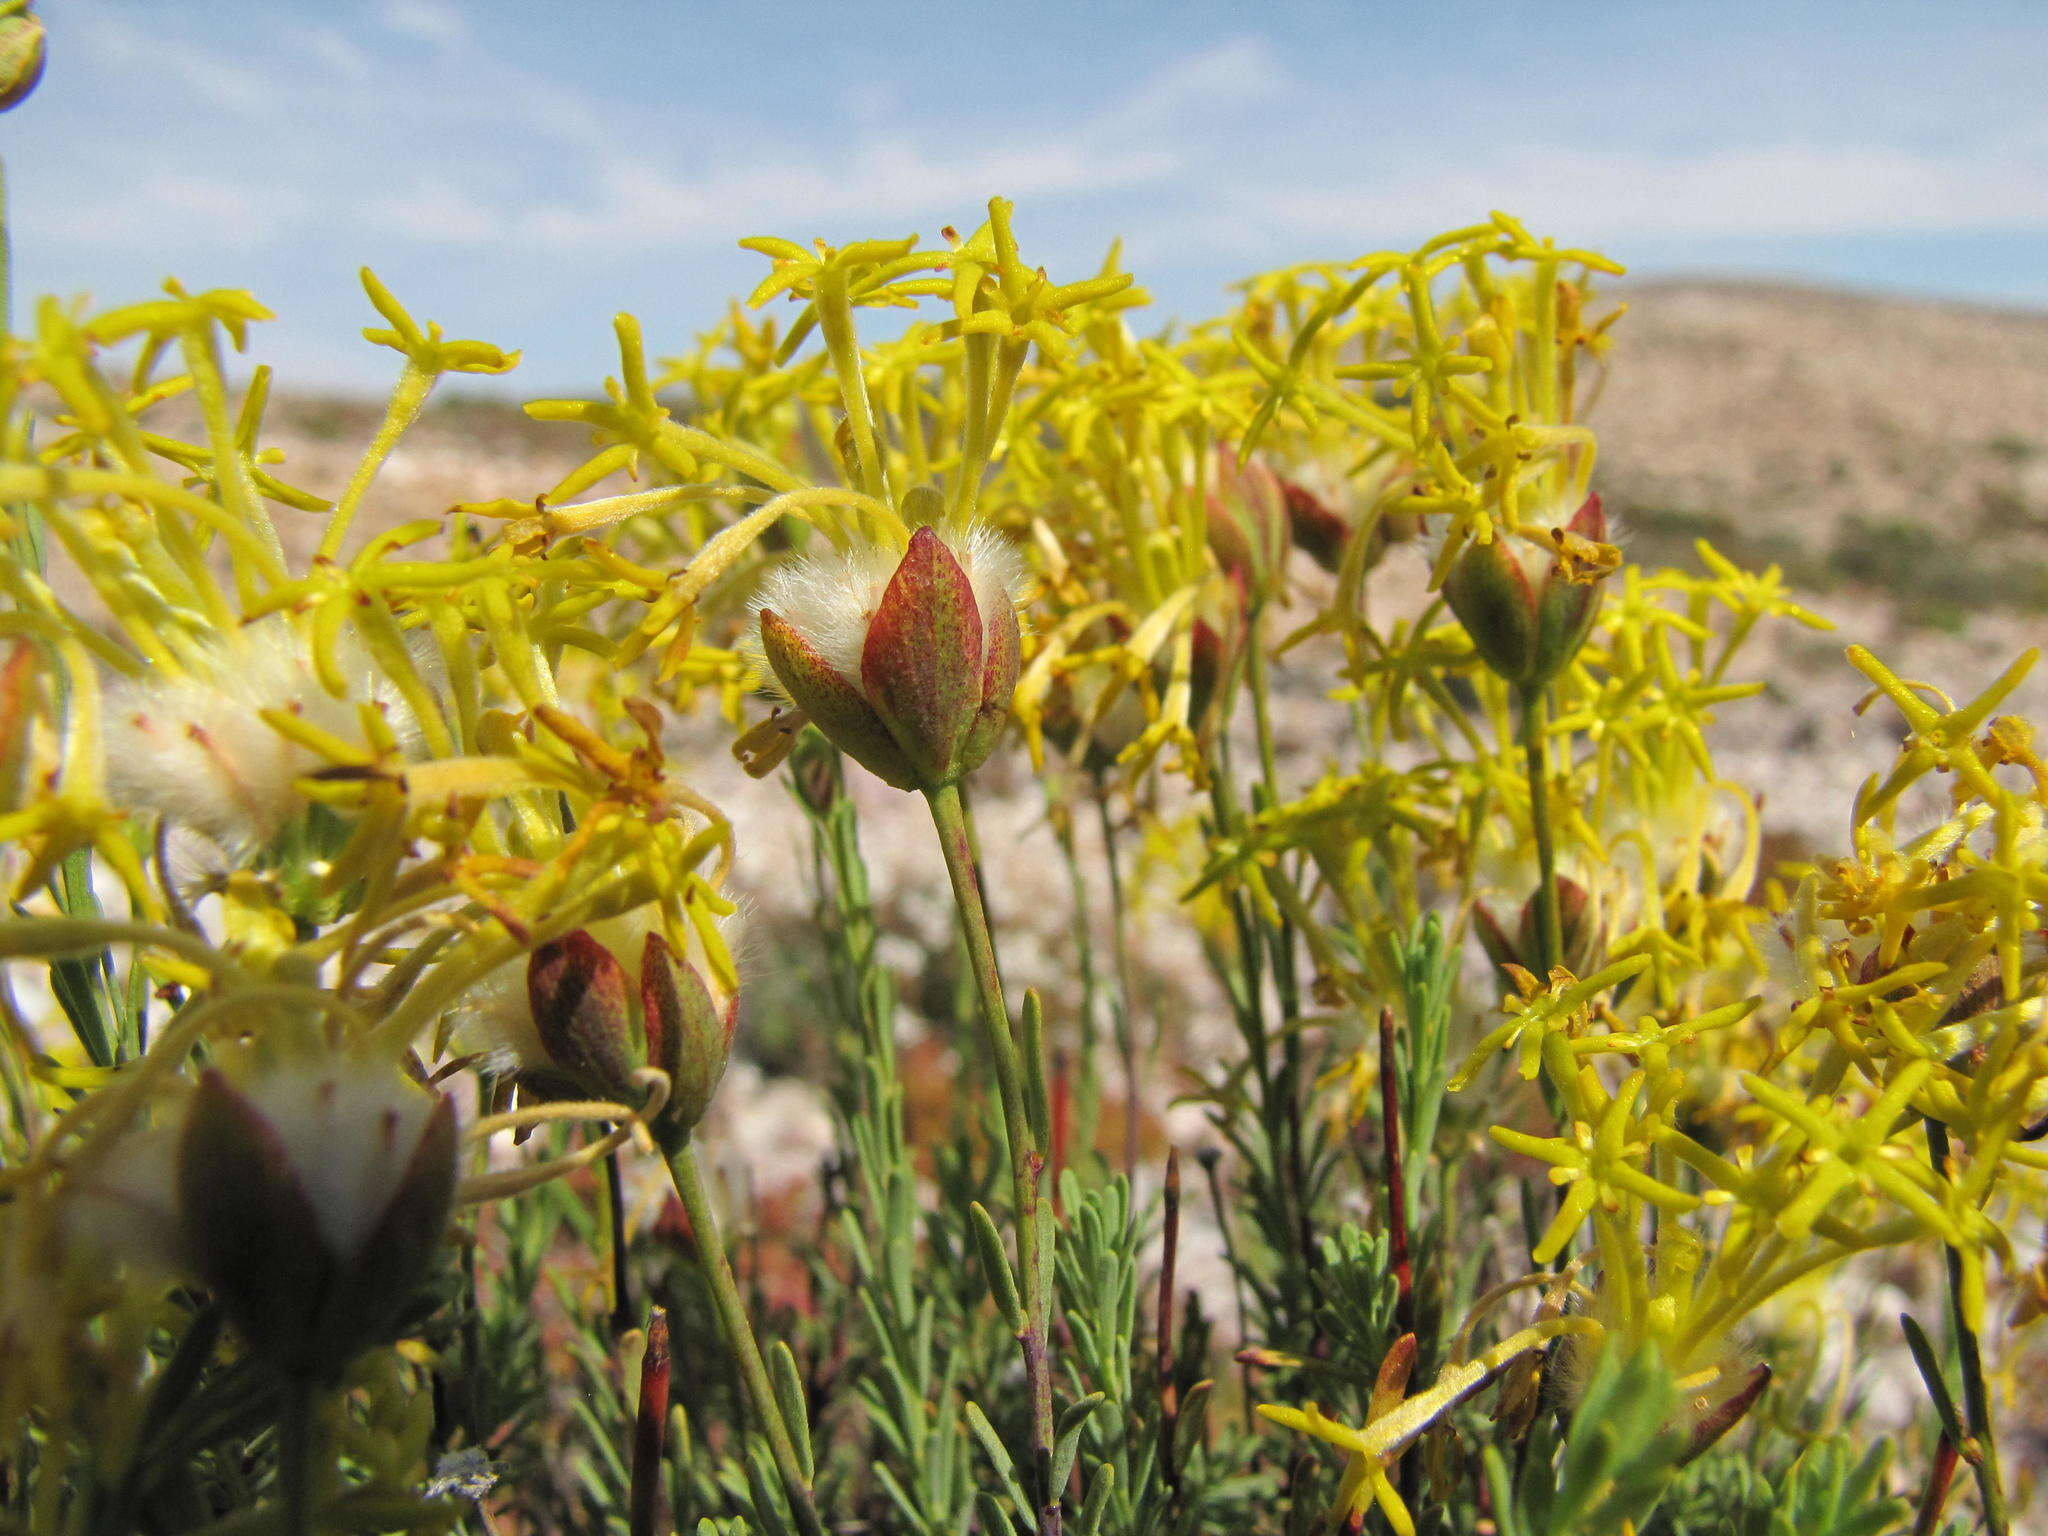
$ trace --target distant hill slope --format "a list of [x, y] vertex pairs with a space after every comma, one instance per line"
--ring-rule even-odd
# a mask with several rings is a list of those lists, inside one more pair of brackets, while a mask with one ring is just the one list
[[2048, 609], [2048, 315], [1770, 284], [1639, 283], [1624, 290], [1631, 311], [1617, 327], [1612, 377], [1591, 416], [1602, 444], [1601, 484], [1632, 527], [1638, 558], [1676, 558], [1701, 534], [1748, 558], [1782, 558], [1807, 587], [1902, 588], [1910, 617], [1948, 625], [1981, 605], [2033, 612]]

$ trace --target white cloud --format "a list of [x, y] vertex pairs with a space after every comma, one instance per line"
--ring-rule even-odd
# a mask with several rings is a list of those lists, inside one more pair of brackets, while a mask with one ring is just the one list
[[1109, 105], [1096, 122], [1097, 130], [1122, 135], [1146, 135], [1170, 130], [1189, 121], [1215, 117], [1286, 96], [1291, 81], [1275, 49], [1263, 39], [1247, 36], [1225, 41], [1181, 58], [1140, 83], [1129, 95]]
[[83, 6], [67, 16], [62, 42], [78, 44], [93, 56], [94, 62], [130, 79], [145, 80], [153, 91], [166, 82], [185, 89], [211, 105], [245, 115], [264, 114], [275, 105], [279, 95], [273, 80], [222, 55], [185, 42], [166, 28], [138, 26], [103, 8]]
[[351, 82], [361, 81], [370, 78], [374, 67], [370, 56], [354, 42], [340, 32], [330, 28], [320, 27], [307, 30], [302, 39], [308, 53], [325, 65], [332, 75]]
[[380, 14], [382, 23], [393, 32], [445, 49], [453, 48], [467, 41], [469, 32], [466, 20], [456, 6], [446, 0], [384, 0]]
[[1319, 178], [1312, 184], [1240, 186], [1239, 198], [1277, 231], [1366, 247], [1498, 207], [1581, 238], [1812, 237], [2041, 226], [2048, 221], [2048, 159], [2015, 155], [2002, 145], [1980, 143], [1937, 155], [1868, 147], [1787, 144], [1666, 154], [1531, 147], [1493, 158], [1375, 175], [1370, 164], [1348, 181]]
[[500, 213], [468, 190], [446, 180], [426, 180], [416, 183], [407, 190], [369, 199], [360, 210], [370, 225], [391, 230], [432, 245], [479, 245], [503, 238], [507, 230]]
[[535, 237], [556, 249], [626, 253], [685, 245], [726, 244], [742, 235], [786, 231], [802, 238], [822, 223], [857, 217], [877, 226], [938, 216], [972, 222], [990, 195], [1049, 199], [1062, 194], [1109, 192], [1168, 179], [1180, 168], [1177, 156], [1149, 150], [1102, 150], [1081, 138], [1055, 138], [1032, 145], [934, 154], [908, 138], [875, 139], [834, 160], [808, 160], [792, 156], [727, 167], [695, 179], [675, 177], [644, 158], [617, 158], [601, 166], [595, 198], [581, 205], [558, 204], [536, 210], [525, 223]]

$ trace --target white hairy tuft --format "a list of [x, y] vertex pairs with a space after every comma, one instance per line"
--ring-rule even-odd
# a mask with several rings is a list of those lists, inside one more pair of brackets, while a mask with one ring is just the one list
[[[799, 633], [838, 675], [858, 690], [861, 685], [861, 658], [870, 624], [902, 557], [899, 552], [870, 545], [848, 553], [834, 552], [784, 563], [767, 577], [752, 603], [746, 643], [762, 684], [774, 689], [773, 672], [759, 652], [759, 614], [770, 609]], [[984, 626], [1003, 603], [1014, 607], [1025, 591], [1025, 565], [1015, 545], [991, 527], [975, 524], [963, 539], [946, 540], [969, 580]]]
[[277, 615], [215, 639], [185, 677], [156, 676], [119, 684], [109, 691], [104, 753], [108, 787], [115, 800], [205, 834], [239, 857], [267, 843], [307, 806], [293, 781], [321, 764], [314, 754], [280, 734], [260, 716], [266, 710], [290, 711], [320, 729], [351, 743], [364, 741], [357, 706], [372, 701], [391, 719], [403, 743], [417, 730], [392, 688], [352, 643], [341, 648], [348, 696], [333, 697], [317, 678], [306, 643], [287, 619]]

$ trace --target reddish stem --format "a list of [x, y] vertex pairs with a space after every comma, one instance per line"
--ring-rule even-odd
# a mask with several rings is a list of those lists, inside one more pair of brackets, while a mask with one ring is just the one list
[[632, 1536], [661, 1536], [660, 1508], [661, 1472], [665, 1457], [671, 1370], [668, 1322], [663, 1308], [652, 1306], [640, 1374], [640, 1388], [632, 1457], [629, 1526]]
[[1165, 1176], [1161, 1271], [1159, 1279], [1157, 1328], [1158, 1354], [1158, 1384], [1161, 1408], [1159, 1457], [1170, 1489], [1178, 1489], [1178, 1474], [1173, 1457], [1179, 1406], [1175, 1379], [1174, 1324], [1177, 1254], [1180, 1222], [1181, 1178], [1177, 1147], [1169, 1150]]
[[1913, 1530], [1913, 1536], [1932, 1536], [1944, 1507], [1959, 1461], [1958, 1449], [1944, 1431], [1939, 1440]]
[[1378, 1021], [1384, 1169], [1390, 1260], [1398, 1287], [1397, 1316], [1403, 1331], [1412, 1330], [1412, 1300], [1413, 1280], [1410, 1253], [1399, 1098], [1399, 1084], [1392, 1008], [1383, 1006]]

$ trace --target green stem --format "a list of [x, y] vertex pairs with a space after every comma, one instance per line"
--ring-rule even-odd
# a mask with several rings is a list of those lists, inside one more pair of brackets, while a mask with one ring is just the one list
[[1049, 1347], [1051, 1300], [1050, 1214], [1041, 1204], [1043, 1158], [1037, 1146], [1024, 1067], [1013, 1036], [958, 785], [947, 785], [926, 794], [950, 879], [975, 980], [983, 1026], [999, 1085], [1002, 1130], [1011, 1167], [1016, 1218], [1016, 1242], [1024, 1292], [1026, 1324], [1020, 1337], [1032, 1410], [1032, 1454], [1039, 1503], [1039, 1536], [1060, 1536], [1062, 1521], [1059, 1490], [1052, 1486], [1051, 1469], [1054, 1435]]
[[723, 1334], [738, 1363], [746, 1391], [765, 1432], [773, 1459], [803, 1536], [824, 1536], [824, 1529], [781, 1412], [721, 1236], [714, 1208], [703, 1185], [692, 1145], [685, 1139], [668, 1153], [668, 1165], [678, 1196], [690, 1221]]
[[1267, 660], [1262, 642], [1262, 605], [1254, 605], [1247, 617], [1246, 673], [1253, 706], [1255, 727], [1263, 780], [1275, 804], [1280, 803], [1275, 745], [1270, 716], [1270, 691]]
[[[1972, 1458], [1987, 1530], [1991, 1536], [2009, 1536], [2010, 1518], [1998, 1465], [1993, 1426], [1978, 1336], [1967, 1320], [1964, 1307], [1964, 1280], [1961, 1254], [1954, 1246], [1944, 1246], [1951, 1317], [1961, 1362], [1965, 1417], [1968, 1431], [1978, 1454]], [[1946, 1125], [1929, 1117], [1924, 1122], [1933, 1169], [1942, 1180], [1948, 1179], [1949, 1141]]]
[[607, 1227], [612, 1288], [611, 1324], [614, 1338], [622, 1336], [637, 1321], [630, 1295], [629, 1246], [621, 1169], [617, 1151], [605, 1158]]
[[1111, 930], [1117, 992], [1112, 1004], [1112, 1019], [1124, 1080], [1125, 1104], [1124, 1158], [1126, 1177], [1135, 1181], [1139, 1147], [1139, 1099], [1134, 994], [1127, 936], [1127, 910], [1108, 789], [1100, 774], [1095, 775], [1094, 787], [1111, 897]]
[[1530, 804], [1530, 815], [1538, 856], [1538, 884], [1535, 892], [1538, 957], [1541, 975], [1547, 978], [1552, 968], [1560, 964], [1563, 952], [1556, 879], [1555, 854], [1548, 793], [1547, 736], [1547, 703], [1541, 687], [1531, 687], [1521, 691], [1522, 730], [1521, 735]]

